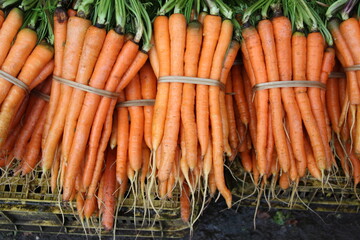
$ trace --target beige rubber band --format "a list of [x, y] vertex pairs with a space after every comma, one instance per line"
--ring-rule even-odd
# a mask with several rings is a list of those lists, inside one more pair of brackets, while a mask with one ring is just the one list
[[105, 90], [96, 88], [76, 82], [65, 79], [57, 76], [53, 76], [53, 79], [61, 83], [74, 88], [91, 93], [105, 97], [116, 99], [119, 95], [119, 93], [112, 92]]
[[116, 107], [118, 108], [121, 107], [125, 107], [142, 106], [153, 106], [155, 103], [155, 99], [140, 99], [138, 100], [131, 100], [117, 103]]
[[5, 80], [19, 87], [25, 91], [27, 95], [30, 92], [29, 87], [29, 86], [20, 80], [5, 72], [1, 70], [0, 71], [0, 77], [1, 77]]
[[191, 77], [181, 76], [162, 76], [164, 77], [160, 77], [158, 80], [159, 83], [186, 83], [197, 84], [213, 86], [218, 86], [223, 91], [225, 91], [225, 85], [221, 82], [217, 80], [210, 79], [204, 78]]
[[291, 81], [282, 81], [268, 82], [257, 84], [252, 88], [252, 91], [255, 92], [261, 90], [269, 89], [274, 88], [296, 87], [314, 87], [324, 89], [326, 89], [326, 85], [322, 83], [317, 81], [298, 80], [295, 80]]
[[42, 92], [35, 89], [33, 89], [30, 93], [46, 101], [47, 102], [49, 102], [50, 98], [50, 96], [44, 93], [42, 93]]
[[360, 65], [355, 65], [348, 67], [344, 68], [344, 71], [359, 71], [360, 69]]
[[328, 77], [331, 78], [345, 78], [346, 76], [347, 75], [343, 72], [331, 72]]

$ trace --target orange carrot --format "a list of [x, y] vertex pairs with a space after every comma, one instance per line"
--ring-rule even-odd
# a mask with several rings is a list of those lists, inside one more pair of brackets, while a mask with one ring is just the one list
[[[37, 35], [35, 31], [28, 28], [23, 28], [18, 34], [14, 44], [5, 60], [2, 64], [1, 70], [2, 70], [11, 75], [16, 77], [24, 65], [28, 57], [35, 46], [37, 41]], [[13, 84], [9, 82], [2, 78], [0, 78], [0, 103], [2, 103], [6, 97], [9, 91]], [[1, 38], [1, 30], [0, 32], [0, 40]]]
[[[117, 151], [116, 170], [117, 181], [121, 184], [125, 181], [127, 181], [126, 171], [127, 167], [129, 133], [129, 123], [128, 118], [129, 120], [128, 109], [124, 107], [118, 109], [118, 122], [120, 123], [118, 127], [117, 141], [118, 145]], [[120, 92], [119, 101], [125, 101], [125, 96], [124, 92]]]
[[12, 42], [21, 26], [22, 26], [23, 22], [24, 13], [18, 8], [13, 8], [9, 13], [2, 25], [1, 29], [0, 30], [0, 40], [1, 44], [0, 49], [0, 66], [2, 66], [4, 62], [6, 57], [8, 54], [11, 47]]
[[[154, 32], [155, 46], [158, 54], [159, 66], [159, 77], [166, 76], [170, 75], [170, 44], [169, 25], [169, 21], [168, 17], [164, 16], [157, 16], [154, 21]], [[166, 115], [168, 101], [169, 89], [169, 83], [159, 83], [158, 87], [154, 109], [154, 112], [152, 128], [152, 150], [156, 151], [160, 144], [162, 139], [164, 130]]]
[[[195, 114], [195, 85], [185, 83], [183, 86], [183, 90], [181, 110], [181, 118], [182, 124], [187, 128], [183, 128], [184, 134], [184, 138], [187, 151], [186, 159], [188, 167], [192, 170], [196, 167], [197, 155], [198, 141], [196, 121]], [[197, 76], [198, 65], [200, 54], [202, 39], [202, 26], [198, 21], [194, 21], [188, 24], [186, 39], [186, 43], [184, 59], [184, 76], [195, 77]]]
[[[142, 99], [155, 99], [156, 95], [156, 88], [157, 80], [155, 75], [154, 72], [151, 67], [150, 62], [147, 62], [141, 69], [139, 73], [141, 84], [141, 91]], [[151, 138], [152, 136], [151, 132], [154, 107], [152, 106], [144, 106], [144, 138], [146, 143], [149, 148], [153, 147], [152, 146]]]
[[[236, 123], [233, 101], [233, 96], [229, 94], [227, 94], [225, 97], [227, 112], [228, 116], [229, 132], [229, 139], [230, 145], [232, 149], [232, 159], [234, 159], [236, 155], [236, 150], [239, 144], [239, 139], [237, 134]], [[232, 78], [230, 74], [226, 83], [226, 93], [231, 93], [232, 93], [233, 89], [232, 84]]]
[[[220, 33], [221, 27], [221, 19], [219, 16], [207, 15], [204, 17], [203, 30], [203, 41], [199, 63], [197, 76], [201, 78], [208, 78], [210, 77], [212, 62], [215, 53], [215, 49], [217, 44]], [[205, 85], [196, 85], [196, 118], [197, 130], [199, 141], [201, 148], [201, 156], [205, 156], [209, 143], [209, 134], [210, 136], [209, 127], [209, 86]]]
[[[55, 50], [54, 59], [54, 68], [53, 75], [61, 77], [62, 67], [62, 63], [64, 51], [66, 40], [67, 26], [68, 18], [65, 9], [61, 7], [56, 7], [54, 15], [54, 28], [53, 26], [54, 33], [54, 52]], [[46, 138], [56, 111], [60, 95], [61, 86], [59, 82], [53, 80], [50, 99], [49, 104], [49, 108], [44, 129], [42, 140], [42, 149], [46, 148], [45, 147]]]
[[[64, 49], [61, 76], [68, 80], [74, 81], [78, 68], [83, 44], [87, 30], [91, 23], [90, 21], [79, 17], [70, 17], [68, 21], [67, 29], [66, 44]], [[66, 115], [71, 98], [73, 88], [63, 84], [61, 86], [61, 94], [58, 101], [59, 102], [50, 128], [47, 135], [43, 151], [43, 157], [42, 164], [43, 172], [47, 171], [51, 168], [55, 151], [63, 131], [65, 123]], [[75, 183], [75, 177], [71, 182]]]
[[[106, 30], [94, 26], [90, 26], [87, 30], [85, 36], [82, 48], [81, 55], [78, 65], [78, 70], [74, 81], [83, 84], [88, 84], [89, 81], [92, 74], [105, 40], [106, 36]], [[73, 136], [77, 118], [81, 109], [81, 108], [85, 94], [85, 92], [79, 89], [73, 89], [71, 92], [70, 98], [72, 101], [68, 103], [68, 107], [65, 114], [66, 114], [63, 132], [62, 143], [63, 141], [62, 157], [61, 155], [62, 161], [67, 162], [69, 153], [71, 148]]]
[[[169, 178], [175, 158], [175, 150], [177, 145], [180, 127], [180, 113], [182, 98], [182, 91], [183, 83], [169, 83], [169, 93], [165, 123], [162, 141], [164, 143], [162, 161], [157, 176], [160, 181], [165, 181]], [[184, 15], [174, 13], [169, 18], [169, 24], [170, 46], [171, 51], [170, 56], [170, 67], [171, 69], [170, 74], [173, 76], [184, 76], [184, 57], [186, 37], [186, 20]]]

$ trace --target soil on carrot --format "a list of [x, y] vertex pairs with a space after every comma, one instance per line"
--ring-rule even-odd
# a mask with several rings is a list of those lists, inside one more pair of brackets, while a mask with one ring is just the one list
[[[269, 239], [286, 240], [291, 239], [293, 240], [302, 239], [316, 240], [321, 239], [332, 240], [345, 239], [343, 240], [359, 239], [360, 233], [360, 219], [359, 214], [317, 212], [318, 216], [310, 211], [288, 210], [260, 208], [256, 218], [256, 229], [254, 229], [253, 220], [255, 208], [242, 206], [238, 208], [226, 209], [226, 203], [220, 199], [218, 202], [211, 202], [207, 207], [195, 226], [193, 235], [191, 239], [195, 240], [236, 239], [266, 240]], [[28, 233], [18, 233], [15, 235], [10, 232], [0, 232], [0, 239], [35, 240], [41, 239], [76, 240], [85, 239], [85, 236], [62, 235], [51, 235]], [[89, 235], [88, 239], [99, 239], [99, 237], [90, 237]], [[112, 239], [112, 237], [103, 237], [100, 239]], [[189, 235], [182, 239], [190, 239]]]

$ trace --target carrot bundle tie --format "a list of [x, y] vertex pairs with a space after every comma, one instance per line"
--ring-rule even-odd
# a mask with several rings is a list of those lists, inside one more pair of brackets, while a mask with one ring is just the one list
[[360, 65], [351, 65], [353, 66], [346, 67], [345, 66], [344, 71], [359, 71], [360, 69]]
[[93, 87], [88, 85], [82, 84], [78, 82], [71, 81], [57, 76], [53, 76], [53, 79], [56, 81], [71, 87], [74, 88], [91, 93], [105, 97], [115, 99], [117, 99], [119, 95], [118, 93], [105, 90]]
[[51, 101], [50, 100], [50, 96], [42, 92], [35, 89], [33, 89], [30, 93], [46, 101], [47, 102]]
[[282, 81], [266, 82], [257, 84], [253, 86], [252, 91], [255, 92], [261, 90], [276, 88], [291, 87], [314, 87], [324, 89], [326, 90], [326, 84], [317, 81], [297, 80], [294, 80], [290, 81]]
[[343, 72], [331, 72], [328, 77], [331, 78], [346, 78], [346, 74]]
[[223, 91], [225, 91], [225, 84], [217, 80], [205, 78], [192, 77], [180, 76], [163, 76], [158, 79], [158, 83], [185, 83], [196, 84], [212, 86], [218, 86]]
[[123, 107], [143, 106], [154, 106], [155, 104], [155, 99], [141, 99], [137, 100], [133, 100], [125, 101], [117, 103], [116, 108]]
[[5, 80], [19, 87], [25, 91], [27, 95], [30, 91], [29, 86], [20, 80], [13, 76], [9, 74], [4, 71], [0, 70], [0, 77]]

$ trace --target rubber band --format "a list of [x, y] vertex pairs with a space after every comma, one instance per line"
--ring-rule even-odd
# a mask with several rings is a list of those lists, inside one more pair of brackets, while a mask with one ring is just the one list
[[158, 80], [159, 83], [184, 83], [197, 84], [213, 86], [217, 86], [223, 91], [225, 91], [225, 85], [221, 82], [217, 80], [210, 79], [204, 78], [191, 77], [181, 76], [162, 76], [164, 77], [160, 77]]
[[64, 84], [73, 88], [80, 89], [80, 90], [95, 94], [101, 96], [110, 98], [115, 99], [119, 97], [119, 93], [109, 91], [92, 87], [88, 85], [83, 84], [65, 79], [57, 76], [53, 76], [53, 79], [60, 83]]
[[116, 106], [117, 108], [121, 107], [125, 107], [142, 106], [153, 106], [155, 103], [155, 99], [140, 99], [138, 100], [131, 100], [117, 103]]
[[343, 72], [332, 72], [329, 74], [329, 78], [345, 78], [346, 76], [347, 75]]
[[324, 89], [326, 89], [326, 85], [322, 83], [317, 81], [298, 80], [294, 80], [292, 81], [282, 81], [268, 82], [257, 84], [252, 88], [252, 91], [255, 92], [261, 90], [276, 88], [295, 87], [314, 87]]
[[348, 67], [344, 68], [344, 71], [359, 71], [360, 69], [360, 65], [355, 65]]
[[31, 91], [29, 90], [29, 86], [20, 80], [5, 72], [1, 70], [0, 71], [0, 77], [1, 77], [5, 80], [19, 87], [25, 91], [27, 95]]
[[50, 96], [42, 92], [35, 89], [33, 89], [30, 93], [46, 101], [47, 102], [51, 101], [50, 100]]

